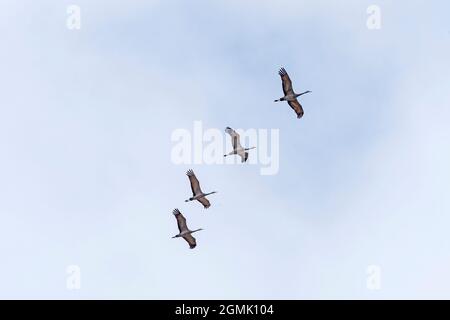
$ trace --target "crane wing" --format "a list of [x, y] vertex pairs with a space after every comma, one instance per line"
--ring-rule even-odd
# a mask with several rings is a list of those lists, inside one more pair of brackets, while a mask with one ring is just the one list
[[300, 103], [299, 103], [297, 99], [293, 100], [295, 101], [288, 101], [288, 103], [292, 109], [296, 112], [297, 116], [299, 119], [303, 116], [304, 112], [302, 107]]
[[232, 141], [232, 145], [234, 150], [242, 148], [242, 147], [240, 143], [240, 136], [236, 131], [229, 127], [228, 126], [225, 130], [231, 137]]
[[279, 74], [282, 80], [282, 85], [285, 96], [291, 95], [295, 94], [294, 93], [292, 86], [292, 82], [288, 74], [284, 68], [282, 68], [279, 70]]
[[188, 234], [184, 236], [183, 235], [183, 239], [185, 239], [189, 245], [190, 249], [194, 249], [196, 246], [196, 239], [191, 235], [193, 234]]
[[188, 229], [185, 218], [178, 209], [174, 209], [176, 210], [173, 210], [173, 214], [174, 214], [177, 220], [177, 222], [178, 228], [180, 233], [184, 231], [187, 231]]
[[248, 159], [249, 154], [248, 152], [244, 152], [244, 153], [239, 154], [243, 163], [247, 161]]
[[208, 199], [206, 197], [202, 197], [202, 198], [197, 199], [204, 207], [206, 209], [210, 207], [210, 203]]
[[202, 193], [199, 182], [194, 173], [192, 169], [190, 169], [186, 173], [190, 181], [191, 188], [193, 195], [194, 196], [200, 193]]

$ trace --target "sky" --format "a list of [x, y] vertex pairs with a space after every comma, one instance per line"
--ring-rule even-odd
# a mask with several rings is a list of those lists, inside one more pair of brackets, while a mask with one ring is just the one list
[[[83, 0], [65, 1], [0, 0], [0, 86], [0, 253], [0, 298], [49, 299], [450, 299], [450, 199], [448, 195], [450, 184], [450, 30], [448, 1], [303, 1], [234, 0], [154, 1]], [[175, 164], [171, 158], [173, 131], [180, 129], [193, 130], [194, 122], [200, 120], [204, 128], [279, 129], [279, 171], [273, 175], [261, 175], [259, 165]], [[299, 121], [288, 105], [273, 103], [282, 93], [278, 69], [283, 66], [290, 73], [296, 91], [313, 91], [300, 98], [306, 114]], [[209, 197], [212, 207], [205, 211], [198, 203], [184, 203], [191, 194], [185, 171], [193, 168], [205, 191], [220, 191]], [[205, 228], [196, 234], [197, 248], [191, 251], [183, 240], [170, 238], [178, 232], [172, 211], [176, 207], [183, 212], [191, 229]], [[67, 28], [67, 6], [76, 4], [81, 10], [81, 29]], [[381, 11], [381, 30], [367, 28], [368, 6], [377, 5]], [[67, 286], [71, 265], [78, 269], [79, 288]], [[372, 278], [375, 265], [378, 286], [368, 285]]]

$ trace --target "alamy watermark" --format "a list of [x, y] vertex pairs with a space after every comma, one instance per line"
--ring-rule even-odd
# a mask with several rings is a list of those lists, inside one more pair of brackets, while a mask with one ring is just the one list
[[381, 28], [381, 8], [377, 5], [370, 5], [367, 9], [366, 11], [368, 15], [367, 22], [366, 20], [366, 25], [369, 30], [380, 30]]
[[367, 267], [366, 272], [367, 273], [366, 284], [367, 289], [372, 291], [377, 290], [381, 290], [381, 267], [377, 265], [371, 265]]
[[233, 151], [232, 137], [226, 133], [224, 129], [212, 128], [204, 128], [202, 121], [194, 121], [192, 130], [180, 128], [173, 131], [171, 135], [172, 146], [171, 155], [171, 161], [175, 164], [179, 165], [206, 164], [230, 165], [234, 164], [249, 165], [260, 165], [260, 175], [274, 175], [278, 173], [279, 169], [279, 129], [257, 129], [253, 128], [244, 130], [240, 129], [235, 129], [240, 137], [240, 143], [244, 149], [248, 147], [248, 159], [244, 164], [242, 160], [238, 155], [224, 157]]
[[66, 288], [69, 290], [77, 290], [81, 289], [81, 268], [77, 265], [70, 265], [66, 267], [66, 272], [67, 276], [66, 281]]
[[77, 5], [69, 5], [66, 10], [67, 14], [66, 25], [69, 30], [80, 30], [81, 28], [81, 8]]

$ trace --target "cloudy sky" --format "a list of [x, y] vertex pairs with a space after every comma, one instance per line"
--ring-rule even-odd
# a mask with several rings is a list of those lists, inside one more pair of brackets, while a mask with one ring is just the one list
[[[450, 298], [450, 125], [450, 30], [448, 1], [318, 1], [258, 0], [188, 1], [87, 0], [65, 1], [1, 0], [0, 5], [0, 68], [0, 253], [0, 298], [250, 299], [419, 298]], [[276, 175], [261, 176], [259, 165], [177, 165], [171, 160], [172, 134], [177, 129], [193, 130], [195, 120], [207, 128], [279, 129], [279, 170]], [[272, 103], [282, 95], [278, 70], [282, 65], [288, 70], [297, 91], [313, 90], [301, 99], [306, 115], [299, 121], [287, 105]], [[191, 193], [184, 171], [193, 167], [206, 191], [220, 191], [211, 197], [212, 207], [206, 211], [197, 203], [183, 203]], [[198, 247], [191, 251], [183, 240], [170, 238], [178, 232], [171, 210], [177, 207], [186, 215], [189, 227], [206, 229], [196, 234]], [[67, 29], [67, 6], [74, 4], [81, 8], [81, 30]], [[367, 8], [375, 3], [381, 9], [381, 30], [369, 30]], [[67, 289], [68, 265], [80, 268], [80, 289]], [[379, 289], [367, 285], [373, 275], [366, 273], [371, 265], [378, 271]]]

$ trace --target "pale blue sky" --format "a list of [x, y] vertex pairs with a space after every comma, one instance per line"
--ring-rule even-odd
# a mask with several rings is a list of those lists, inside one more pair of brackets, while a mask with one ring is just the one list
[[[450, 202], [448, 194], [450, 183], [450, 105], [450, 27], [448, 20], [450, 5], [447, 1], [277, 1], [73, 1], [0, 1], [1, 62], [0, 127], [0, 253], [0, 298], [187, 298], [276, 298], [450, 298]], [[210, 198], [213, 206], [206, 212], [195, 203], [183, 203], [190, 191], [184, 172], [191, 166], [174, 166], [170, 160], [171, 134], [177, 128], [191, 129], [196, 119], [213, 128], [280, 128], [280, 172], [274, 176], [260, 176], [258, 166], [192, 166], [206, 188], [220, 192]], [[302, 99], [306, 115], [299, 121], [287, 105], [272, 102], [282, 94], [277, 70], [282, 65], [288, 70], [298, 91], [313, 90]], [[187, 216], [189, 227], [206, 229], [196, 235], [198, 247], [191, 251], [183, 241], [169, 238], [178, 231], [171, 212], [176, 206]], [[366, 288], [366, 267], [379, 264], [382, 271], [382, 290], [372, 292]], [[81, 266], [81, 290], [67, 291], [65, 268], [72, 264]], [[66, 8], [70, 3], [81, 6], [81, 31], [66, 29]], [[382, 11], [382, 30], [372, 31], [366, 27], [368, 5], [378, 4]]]

